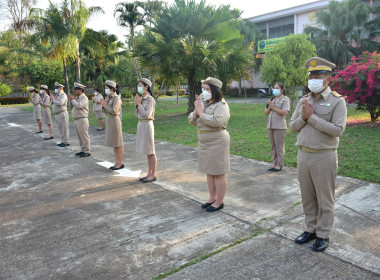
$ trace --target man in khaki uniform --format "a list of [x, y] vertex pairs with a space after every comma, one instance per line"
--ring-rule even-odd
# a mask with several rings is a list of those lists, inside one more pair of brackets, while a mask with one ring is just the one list
[[74, 83], [74, 89], [76, 97], [75, 100], [73, 95], [69, 94], [69, 99], [71, 103], [72, 113], [72, 118], [74, 119], [74, 123], [79, 140], [81, 151], [74, 155], [82, 157], [87, 157], [91, 155], [90, 150], [90, 140], [88, 132], [89, 125], [88, 118], [88, 99], [84, 92], [85, 86], [78, 83]]
[[333, 225], [334, 213], [335, 182], [337, 173], [337, 150], [339, 143], [339, 137], [345, 131], [347, 112], [345, 101], [341, 95], [330, 90], [329, 84], [331, 71], [336, 65], [319, 57], [313, 57], [308, 59], [305, 66], [309, 72], [308, 86], [311, 92], [302, 98], [298, 104], [289, 124], [290, 131], [298, 133], [296, 145], [299, 147], [297, 163], [298, 174], [305, 217], [306, 231], [296, 238], [295, 242], [299, 244], [306, 243], [316, 238], [312, 249], [318, 252], [323, 251], [327, 248], [329, 241], [329, 235]]
[[52, 109], [52, 113], [55, 114], [55, 119], [58, 125], [60, 132], [62, 136], [61, 144], [57, 144], [57, 146], [61, 147], [65, 147], [70, 145], [69, 140], [69, 130], [68, 125], [69, 119], [67, 111], [67, 97], [63, 90], [63, 85], [56, 82], [55, 85], [55, 93], [58, 94], [57, 96], [51, 95], [51, 99], [53, 104]]

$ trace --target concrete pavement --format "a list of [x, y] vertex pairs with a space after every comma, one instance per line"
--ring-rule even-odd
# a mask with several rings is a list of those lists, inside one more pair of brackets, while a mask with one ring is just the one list
[[[98, 162], [113, 162], [113, 149], [104, 146], [105, 132], [98, 132], [94, 127], [90, 127], [92, 157], [80, 158], [74, 156], [79, 147], [73, 124], [70, 124], [71, 147], [57, 148], [59, 136], [56, 124], [53, 141], [44, 141], [41, 135], [33, 134], [37, 127], [31, 113], [14, 108], [0, 108], [0, 261], [0, 279], [149, 279], [171, 270], [250, 235], [255, 231], [258, 235], [171, 275], [167, 279], [380, 279], [380, 185], [344, 177], [337, 177], [336, 220], [329, 248], [323, 253], [313, 253], [310, 243], [304, 246], [294, 244], [294, 238], [304, 230], [300, 193], [295, 168], [285, 167], [280, 173], [267, 172], [267, 163], [231, 155], [231, 170], [224, 210], [214, 213], [207, 213], [199, 207], [207, 197], [207, 188], [205, 175], [197, 171], [196, 148], [156, 140], [158, 164], [158, 180], [153, 183], [143, 184], [130, 177], [114, 176], [119, 174], [99, 165]], [[146, 175], [146, 158], [135, 153], [135, 135], [124, 134], [126, 169]]]

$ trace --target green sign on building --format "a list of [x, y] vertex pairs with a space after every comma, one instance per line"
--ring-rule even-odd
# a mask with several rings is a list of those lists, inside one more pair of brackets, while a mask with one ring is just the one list
[[286, 38], [284, 37], [279, 37], [281, 38], [276, 38], [264, 40], [258, 42], [258, 53], [263, 53], [268, 52], [273, 50], [274, 45], [284, 40]]

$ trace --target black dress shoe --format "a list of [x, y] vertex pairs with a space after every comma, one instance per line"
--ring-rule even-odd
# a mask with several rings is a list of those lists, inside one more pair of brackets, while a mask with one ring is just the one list
[[208, 206], [206, 210], [209, 212], [217, 211], [223, 209], [224, 205], [224, 203], [223, 203], [218, 207], [216, 208], [211, 205], [209, 207]]
[[272, 171], [275, 172], [281, 171], [282, 167], [281, 165], [280, 169], [273, 168]]
[[304, 233], [299, 236], [295, 239], [295, 243], [299, 244], [303, 244], [309, 242], [311, 240], [316, 238], [316, 234], [314, 233], [310, 233], [305, 231]]
[[328, 246], [329, 242], [329, 238], [318, 238], [317, 236], [317, 240], [313, 243], [313, 250], [317, 252], [321, 252], [325, 250]]
[[145, 183], [155, 181], [158, 179], [155, 177], [153, 177], [153, 178], [149, 180], [148, 178], [143, 179], [142, 182]]
[[82, 151], [75, 154], [76, 156], [80, 156], [85, 152]]
[[61, 144], [57, 144], [57, 146], [61, 147], [65, 147], [62, 145], [66, 145], [63, 143], [59, 143]]
[[103, 131], [104, 129], [105, 128], [101, 129], [98, 128], [97, 131]]
[[44, 140], [50, 140], [55, 138], [52, 136], [50, 137], [45, 137]]
[[116, 170], [123, 169], [124, 168], [124, 164], [121, 165], [121, 166], [117, 168], [118, 167], [114, 167], [116, 166], [109, 168], [112, 170]]
[[206, 208], [207, 208], [212, 205], [215, 201], [210, 203], [208, 202], [206, 202], [201, 205], [201, 207], [205, 209]]
[[91, 155], [92, 154], [84, 152], [79, 156], [82, 157], [87, 157]]
[[273, 171], [274, 167], [270, 168], [269, 167], [268, 171]]
[[112, 170], [113, 170], [114, 167], [115, 169], [115, 165], [112, 166], [108, 168]]
[[143, 180], [148, 178], [148, 176], [144, 176], [144, 177], [139, 178], [139, 181], [143, 181]]
[[39, 134], [44, 132], [41, 130], [42, 131], [35, 132], [35, 134]]

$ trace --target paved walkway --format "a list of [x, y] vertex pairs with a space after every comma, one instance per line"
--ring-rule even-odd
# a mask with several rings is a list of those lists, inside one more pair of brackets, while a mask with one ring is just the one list
[[[120, 174], [101, 166], [99, 162], [113, 162], [113, 150], [104, 146], [105, 132], [98, 132], [94, 127], [90, 128], [92, 156], [86, 159], [73, 156], [79, 149], [74, 127], [70, 122], [71, 147], [57, 148], [59, 136], [56, 128], [53, 141], [44, 141], [41, 135], [34, 134], [37, 127], [31, 113], [14, 108], [0, 108], [0, 279], [150, 279], [186, 264], [193, 260], [214, 252], [213, 256], [170, 275], [167, 279], [380, 279], [380, 185], [344, 177], [337, 177], [336, 218], [329, 248], [323, 253], [313, 253], [310, 243], [304, 246], [294, 244], [293, 239], [304, 230], [300, 193], [295, 168], [286, 167], [279, 173], [267, 172], [267, 163], [231, 155], [231, 170], [224, 210], [214, 213], [207, 213], [199, 206], [207, 197], [206, 176], [197, 171], [196, 148], [156, 140], [158, 163], [158, 179], [155, 183], [141, 184], [126, 171]], [[124, 134], [126, 169], [146, 175], [146, 158], [135, 153], [135, 135]], [[243, 242], [216, 254], [217, 249], [236, 243]]]

